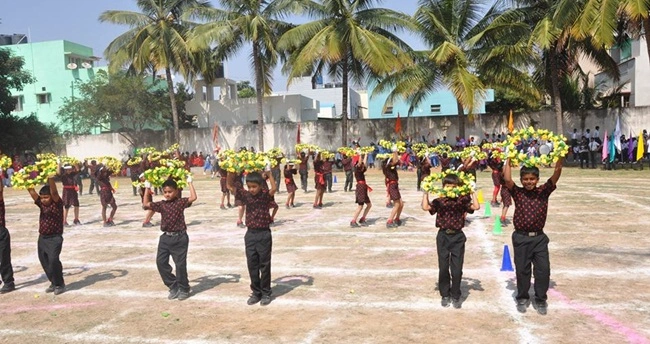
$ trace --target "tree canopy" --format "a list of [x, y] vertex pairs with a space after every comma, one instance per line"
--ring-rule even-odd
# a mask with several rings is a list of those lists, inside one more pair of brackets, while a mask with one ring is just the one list
[[23, 57], [13, 56], [9, 50], [5, 49], [0, 49], [0, 114], [8, 115], [15, 109], [16, 101], [12, 96], [10, 89], [22, 91], [23, 85], [32, 83], [35, 81], [29, 72], [23, 70], [24, 62]]

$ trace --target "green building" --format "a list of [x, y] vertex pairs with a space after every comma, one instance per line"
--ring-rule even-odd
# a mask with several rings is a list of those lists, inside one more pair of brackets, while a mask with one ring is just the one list
[[[96, 62], [101, 59], [93, 55], [92, 48], [64, 40], [30, 43], [26, 43], [26, 37], [21, 40], [0, 39], [0, 49], [9, 49], [13, 55], [23, 57], [25, 62], [24, 70], [29, 71], [36, 80], [33, 84], [24, 85], [23, 91], [11, 90], [12, 95], [16, 98], [17, 104], [13, 114], [19, 116], [27, 116], [34, 113], [42, 123], [58, 123], [57, 113], [65, 98], [73, 98], [75, 94], [74, 82], [85, 82], [93, 78], [97, 71], [107, 67], [96, 67]], [[61, 127], [62, 131], [68, 131], [74, 133], [74, 128], [68, 127]]]

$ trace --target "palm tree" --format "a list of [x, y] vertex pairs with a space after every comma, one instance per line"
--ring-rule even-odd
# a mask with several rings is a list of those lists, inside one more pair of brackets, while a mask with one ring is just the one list
[[458, 116], [459, 136], [465, 137], [465, 110], [472, 114], [488, 88], [493, 88], [499, 91], [508, 91], [530, 101], [538, 99], [538, 94], [525, 67], [531, 63], [533, 54], [524, 39], [527, 29], [526, 25], [522, 24], [513, 13], [505, 12], [501, 1], [494, 2], [487, 0], [420, 0], [418, 9], [414, 15], [414, 19], [417, 24], [417, 31], [429, 48], [424, 51], [413, 52], [412, 57], [416, 63], [405, 68], [383, 79], [372, 93], [390, 92], [388, 100], [403, 99], [410, 103], [409, 115], [429, 95], [440, 89], [449, 89], [453, 94], [457, 102]]
[[272, 72], [282, 55], [276, 46], [278, 40], [281, 35], [293, 26], [281, 20], [290, 15], [299, 13], [303, 2], [302, 0], [219, 0], [221, 8], [200, 8], [193, 15], [210, 21], [199, 26], [194, 29], [190, 40], [190, 46], [194, 49], [204, 49], [215, 43], [218, 53], [223, 59], [227, 59], [237, 52], [246, 43], [250, 43], [252, 47], [251, 56], [252, 65], [255, 76], [257, 107], [259, 150], [264, 151], [264, 128], [263, 97], [270, 94], [272, 90]]
[[413, 27], [409, 17], [401, 12], [375, 7], [377, 0], [323, 0], [319, 2], [311, 2], [307, 4], [309, 13], [315, 20], [298, 26], [285, 33], [278, 44], [279, 49], [290, 51], [291, 55], [285, 69], [289, 76], [289, 84], [293, 79], [309, 74], [322, 76], [325, 68], [331, 77], [342, 81], [342, 145], [347, 146], [348, 94], [350, 78], [359, 84], [365, 85], [368, 77], [372, 75], [384, 75], [409, 64], [410, 60], [402, 52], [408, 49], [408, 45], [392, 33], [404, 28]]
[[103, 12], [99, 17], [99, 21], [123, 25], [128, 25], [130, 29], [113, 40], [103, 53], [110, 62], [109, 71], [114, 72], [127, 67], [137, 72], [142, 72], [149, 69], [153, 71], [164, 70], [166, 77], [171, 106], [175, 140], [180, 141], [178, 112], [174, 95], [174, 89], [172, 77], [172, 71], [178, 72], [187, 78], [191, 75], [192, 58], [187, 43], [188, 34], [194, 23], [180, 20], [183, 15], [198, 8], [209, 8], [209, 1], [205, 0], [137, 0], [137, 5], [141, 12], [111, 10]]
[[567, 13], [577, 15], [577, 12], [564, 11], [562, 6], [568, 4], [563, 0], [520, 0], [519, 4], [524, 5], [518, 9], [525, 16], [527, 21], [533, 28], [529, 43], [542, 51], [542, 65], [538, 68], [536, 80], [544, 85], [550, 95], [556, 119], [558, 135], [564, 133], [562, 102], [560, 86], [562, 81], [576, 70], [580, 57], [586, 57], [617, 82], [620, 76], [618, 66], [608, 53], [607, 49], [595, 41], [592, 36], [585, 36], [577, 39], [572, 33], [573, 25], [577, 16], [572, 19], [564, 17]]

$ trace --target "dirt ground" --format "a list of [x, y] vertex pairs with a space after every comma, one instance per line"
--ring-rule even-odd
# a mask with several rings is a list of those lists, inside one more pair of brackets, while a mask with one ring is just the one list
[[[243, 241], [244, 230], [236, 227], [236, 209], [218, 210], [218, 182], [196, 170], [197, 203], [186, 211], [190, 241], [188, 266], [192, 295], [187, 301], [171, 301], [154, 265], [159, 228], [141, 228], [144, 213], [126, 178], [119, 179], [118, 208], [114, 228], [102, 228], [98, 196], [85, 194], [80, 198], [82, 226], [65, 228], [62, 256], [68, 292], [57, 296], [43, 293], [48, 284], [36, 255], [38, 212], [26, 191], [5, 189], [7, 224], [12, 236], [12, 256], [18, 290], [0, 297], [0, 343], [437, 343], [448, 342], [495, 343], [650, 343], [650, 198], [649, 171], [609, 171], [566, 168], [550, 203], [546, 232], [550, 236], [551, 280], [548, 315], [540, 316], [531, 306], [525, 314], [518, 313], [513, 300], [514, 272], [500, 272], [505, 244], [511, 248], [511, 225], [504, 227], [502, 235], [493, 235], [494, 217], [485, 216], [485, 205], [468, 219], [462, 309], [442, 308], [436, 287], [437, 277], [434, 218], [419, 208], [421, 194], [415, 190], [415, 172], [400, 172], [400, 189], [406, 204], [403, 214], [405, 225], [396, 229], [384, 228], [389, 210], [384, 205], [384, 187], [377, 169], [368, 174], [368, 184], [375, 188], [369, 226], [353, 229], [348, 226], [355, 206], [353, 193], [343, 193], [344, 174], [339, 171], [333, 193], [326, 193], [323, 210], [312, 210], [313, 182], [310, 176], [310, 193], [296, 192], [296, 208], [285, 210], [286, 191], [275, 196], [281, 206], [273, 232], [273, 302], [267, 307], [245, 305], [249, 291]], [[478, 183], [489, 201], [492, 189], [489, 171], [479, 174]], [[542, 169], [543, 182], [553, 171]], [[493, 215], [501, 209], [492, 207]]]

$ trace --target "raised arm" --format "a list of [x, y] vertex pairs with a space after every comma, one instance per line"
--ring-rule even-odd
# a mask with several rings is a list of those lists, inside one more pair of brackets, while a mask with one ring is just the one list
[[554, 185], [556, 185], [561, 175], [563, 164], [564, 158], [560, 158], [557, 162], [555, 166], [554, 172], [550, 179]]
[[236, 176], [236, 174], [232, 172], [227, 172], [227, 177], [226, 181], [227, 183], [227, 187], [230, 192], [230, 193], [234, 195], [236, 191], [236, 189], [234, 186], [234, 179]]
[[0, 168], [0, 202], [4, 201], [3, 195], [4, 185], [4, 172], [2, 168]]
[[399, 156], [397, 150], [398, 149], [395, 149], [392, 154], [392, 157], [390, 163], [391, 166], [395, 166], [399, 164], [400, 162]]
[[505, 184], [506, 188], [510, 190], [515, 186], [514, 182], [512, 179], [512, 173], [510, 163], [510, 159], [506, 159], [505, 163], [504, 164], [503, 169]]
[[190, 191], [190, 195], [188, 199], [188, 201], [190, 204], [197, 200], [197, 195], [192, 181], [189, 177], [188, 184]]
[[152, 193], [150, 187], [151, 189], [151, 184], [147, 181], [145, 181], [144, 186], [145, 186], [143, 202], [143, 207], [148, 210], [152, 209], [151, 208], [152, 197], [151, 195]]
[[471, 198], [472, 202], [471, 207], [472, 210], [478, 210], [480, 209], [480, 205], [477, 199], [477, 196], [475, 192], [472, 192], [471, 194]]
[[36, 201], [39, 199], [39, 195], [38, 194], [35, 190], [34, 188], [29, 188], [28, 191], [33, 200]]
[[52, 201], [56, 203], [60, 201], [61, 199], [58, 192], [57, 188], [56, 183], [53, 177], [49, 177], [48, 180], [48, 184], [50, 188], [50, 195], [52, 199]]
[[271, 183], [271, 186], [269, 190], [269, 195], [272, 196], [276, 193], [277, 189], [277, 185], [275, 179], [274, 181], [273, 174], [268, 171], [264, 173], [266, 173]]
[[431, 207], [429, 201], [428, 192], [423, 192], [423, 194], [421, 206], [422, 210], [426, 211], [430, 211], [431, 209]]

